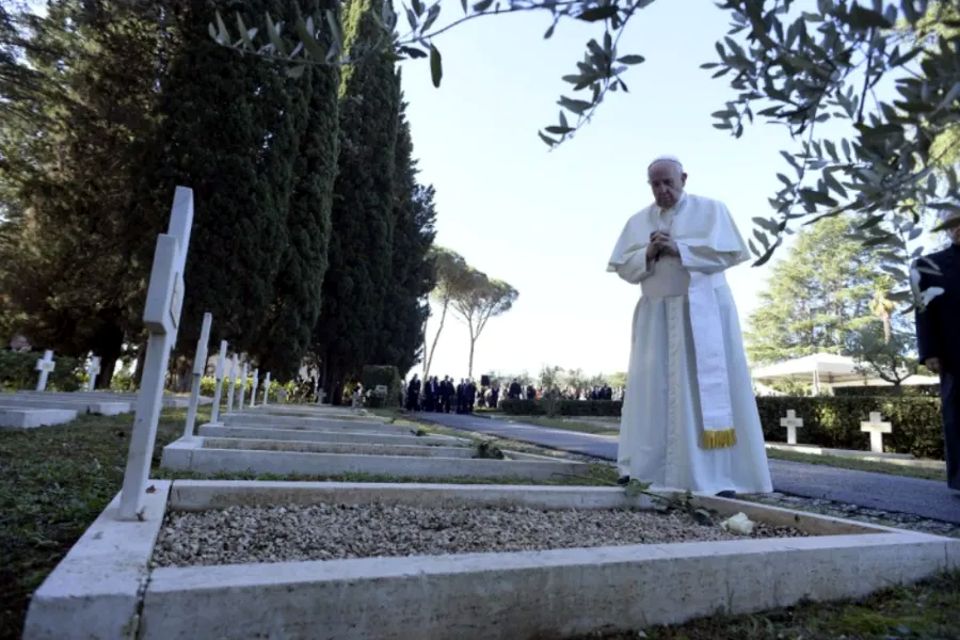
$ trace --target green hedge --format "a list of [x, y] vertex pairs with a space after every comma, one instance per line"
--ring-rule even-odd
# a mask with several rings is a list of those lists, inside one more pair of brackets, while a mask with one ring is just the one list
[[[389, 365], [365, 365], [362, 370], [361, 379], [367, 406], [374, 408], [398, 406], [402, 383], [397, 367]], [[372, 394], [377, 385], [386, 385], [388, 389], [385, 399]]]
[[886, 397], [890, 398], [909, 397], [939, 397], [939, 385], [910, 385], [897, 388], [892, 386], [882, 386], [834, 387], [833, 392], [836, 397]]
[[[272, 403], [279, 403], [279, 389], [286, 389], [288, 402], [296, 388], [294, 382], [282, 383], [271, 379], [268, 401]], [[211, 397], [215, 394], [216, 379], [212, 376], [203, 376], [201, 380], [200, 391], [201, 396]], [[230, 377], [224, 377], [221, 393], [221, 402], [226, 404], [230, 381]], [[249, 394], [252, 388], [252, 376], [248, 375], [245, 386], [245, 406], [250, 404]], [[264, 378], [258, 380], [256, 404], [262, 404]], [[240, 380], [235, 388], [235, 402], [238, 402], [240, 382]]]
[[[798, 431], [798, 443], [834, 448], [869, 450], [869, 434], [860, 431], [860, 423], [869, 419], [869, 412], [879, 411], [885, 420], [892, 423], [893, 433], [884, 436], [885, 451], [943, 460], [944, 454], [939, 398], [918, 396], [886, 397], [773, 397], [765, 396], [756, 398], [765, 440], [769, 442], [786, 442], [786, 429], [780, 426], [780, 419], [792, 408], [805, 423]], [[558, 415], [580, 415], [615, 416], [620, 414], [621, 403], [617, 401], [560, 401]], [[536, 400], [504, 400], [499, 408], [505, 413], [515, 415], [546, 415], [548, 401]]]
[[500, 409], [505, 413], [513, 415], [548, 415], [551, 402], [556, 404], [555, 415], [574, 416], [620, 416], [621, 401], [597, 400], [561, 400], [557, 401], [547, 400], [516, 400], [506, 399], [500, 402]]
[[[11, 390], [32, 390], [36, 388], [39, 374], [36, 370], [36, 360], [43, 358], [43, 352], [18, 352], [3, 350], [0, 354], [0, 388]], [[86, 378], [81, 361], [77, 358], [62, 356], [54, 354], [55, 370], [48, 375], [47, 390], [70, 391], [75, 391], [79, 389], [82, 381]]]
[[944, 451], [939, 398], [914, 396], [896, 397], [759, 397], [757, 402], [765, 438], [768, 442], [786, 442], [786, 429], [780, 426], [780, 420], [790, 408], [804, 421], [796, 436], [799, 443], [835, 448], [869, 450], [869, 434], [860, 431], [860, 423], [869, 419], [869, 413], [873, 411], [881, 412], [884, 420], [892, 423], [893, 433], [884, 435], [884, 447], [887, 452], [907, 453], [926, 458], [943, 459]]

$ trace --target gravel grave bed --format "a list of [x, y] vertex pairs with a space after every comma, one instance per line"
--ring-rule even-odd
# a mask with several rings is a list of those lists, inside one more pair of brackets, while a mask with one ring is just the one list
[[[435, 555], [476, 552], [499, 552], [599, 546], [730, 540], [746, 537], [725, 531], [719, 525], [700, 526], [691, 516], [679, 511], [664, 513], [645, 510], [545, 510], [522, 507], [426, 507], [373, 503], [270, 506], [238, 506], [200, 512], [169, 512], [165, 517], [152, 558], [153, 566], [183, 566], [340, 559], [382, 556]], [[757, 523], [750, 537], [796, 537], [808, 535], [796, 529]]]

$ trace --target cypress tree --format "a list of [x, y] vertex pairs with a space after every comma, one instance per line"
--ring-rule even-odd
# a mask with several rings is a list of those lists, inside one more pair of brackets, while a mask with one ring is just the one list
[[[309, 66], [295, 88], [299, 91], [298, 100], [304, 112], [297, 135], [299, 142], [293, 172], [293, 186], [287, 219], [288, 242], [275, 283], [275, 297], [254, 351], [262, 367], [272, 371], [275, 379], [286, 379], [294, 375], [310, 343], [321, 309], [321, 288], [327, 269], [327, 254], [331, 228], [330, 221], [334, 179], [337, 171], [338, 137], [338, 101], [339, 69], [332, 66]], [[312, 7], [304, 7], [311, 12], [320, 6], [319, 2]]]
[[[177, 183], [193, 188], [195, 205], [193, 229], [185, 277], [186, 293], [177, 349], [190, 352], [198, 334], [202, 313], [210, 310], [214, 317], [214, 338], [228, 338], [236, 349], [255, 350], [263, 323], [275, 299], [275, 284], [288, 239], [287, 222], [296, 150], [296, 134], [303, 112], [297, 110], [290, 80], [272, 64], [253, 56], [241, 56], [211, 40], [206, 29], [213, 9], [207, 0], [188, 0], [176, 7], [174, 15], [182, 40], [171, 62], [169, 77], [163, 87], [164, 147], [155, 191], [157, 203], [167, 202]], [[270, 1], [246, 3], [246, 9], [257, 16], [275, 8]], [[231, 8], [226, 2], [219, 8], [226, 13]]]
[[367, 50], [364, 55], [357, 55], [380, 38], [381, 28], [375, 16], [380, 10], [380, 0], [349, 0], [344, 6], [344, 32], [345, 50], [358, 61], [343, 70], [340, 88], [340, 146], [338, 174], [335, 182], [328, 270], [322, 289], [323, 306], [315, 332], [315, 339], [324, 370], [324, 388], [335, 402], [338, 398], [337, 389], [357, 374], [372, 354], [382, 318], [384, 292], [390, 280], [395, 156], [399, 103], [399, 85], [392, 58], [385, 52]]
[[417, 172], [409, 124], [404, 117], [405, 104], [402, 104], [395, 154], [395, 188], [393, 212], [393, 243], [391, 249], [390, 281], [384, 291], [384, 307], [373, 360], [377, 363], [395, 365], [403, 375], [422, 358], [425, 323], [429, 314], [427, 297], [435, 284], [433, 261], [427, 257], [435, 235], [434, 225], [436, 216], [433, 201], [434, 187], [419, 185], [416, 180]]

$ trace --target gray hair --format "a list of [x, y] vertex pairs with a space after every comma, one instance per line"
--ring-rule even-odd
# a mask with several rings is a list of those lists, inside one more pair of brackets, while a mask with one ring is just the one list
[[670, 162], [675, 164], [678, 168], [681, 173], [683, 173], [683, 167], [682, 163], [678, 157], [673, 155], [662, 155], [657, 157], [652, 161], [649, 164], [647, 168], [649, 173], [650, 168], [656, 164], [662, 162]]

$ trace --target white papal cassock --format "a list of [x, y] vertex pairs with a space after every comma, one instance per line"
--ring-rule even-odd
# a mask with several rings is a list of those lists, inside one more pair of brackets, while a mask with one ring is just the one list
[[[749, 254], [727, 208], [719, 201], [684, 193], [674, 207], [664, 210], [654, 203], [628, 219], [607, 267], [631, 284], [640, 284], [641, 296], [634, 313], [628, 380], [623, 403], [617, 465], [622, 475], [663, 486], [706, 492], [732, 490], [743, 493], [772, 491], [759, 417], [749, 375], [735, 303], [722, 271], [747, 259]], [[645, 253], [653, 231], [668, 231], [679, 248], [680, 257], [662, 257], [647, 268]]]

